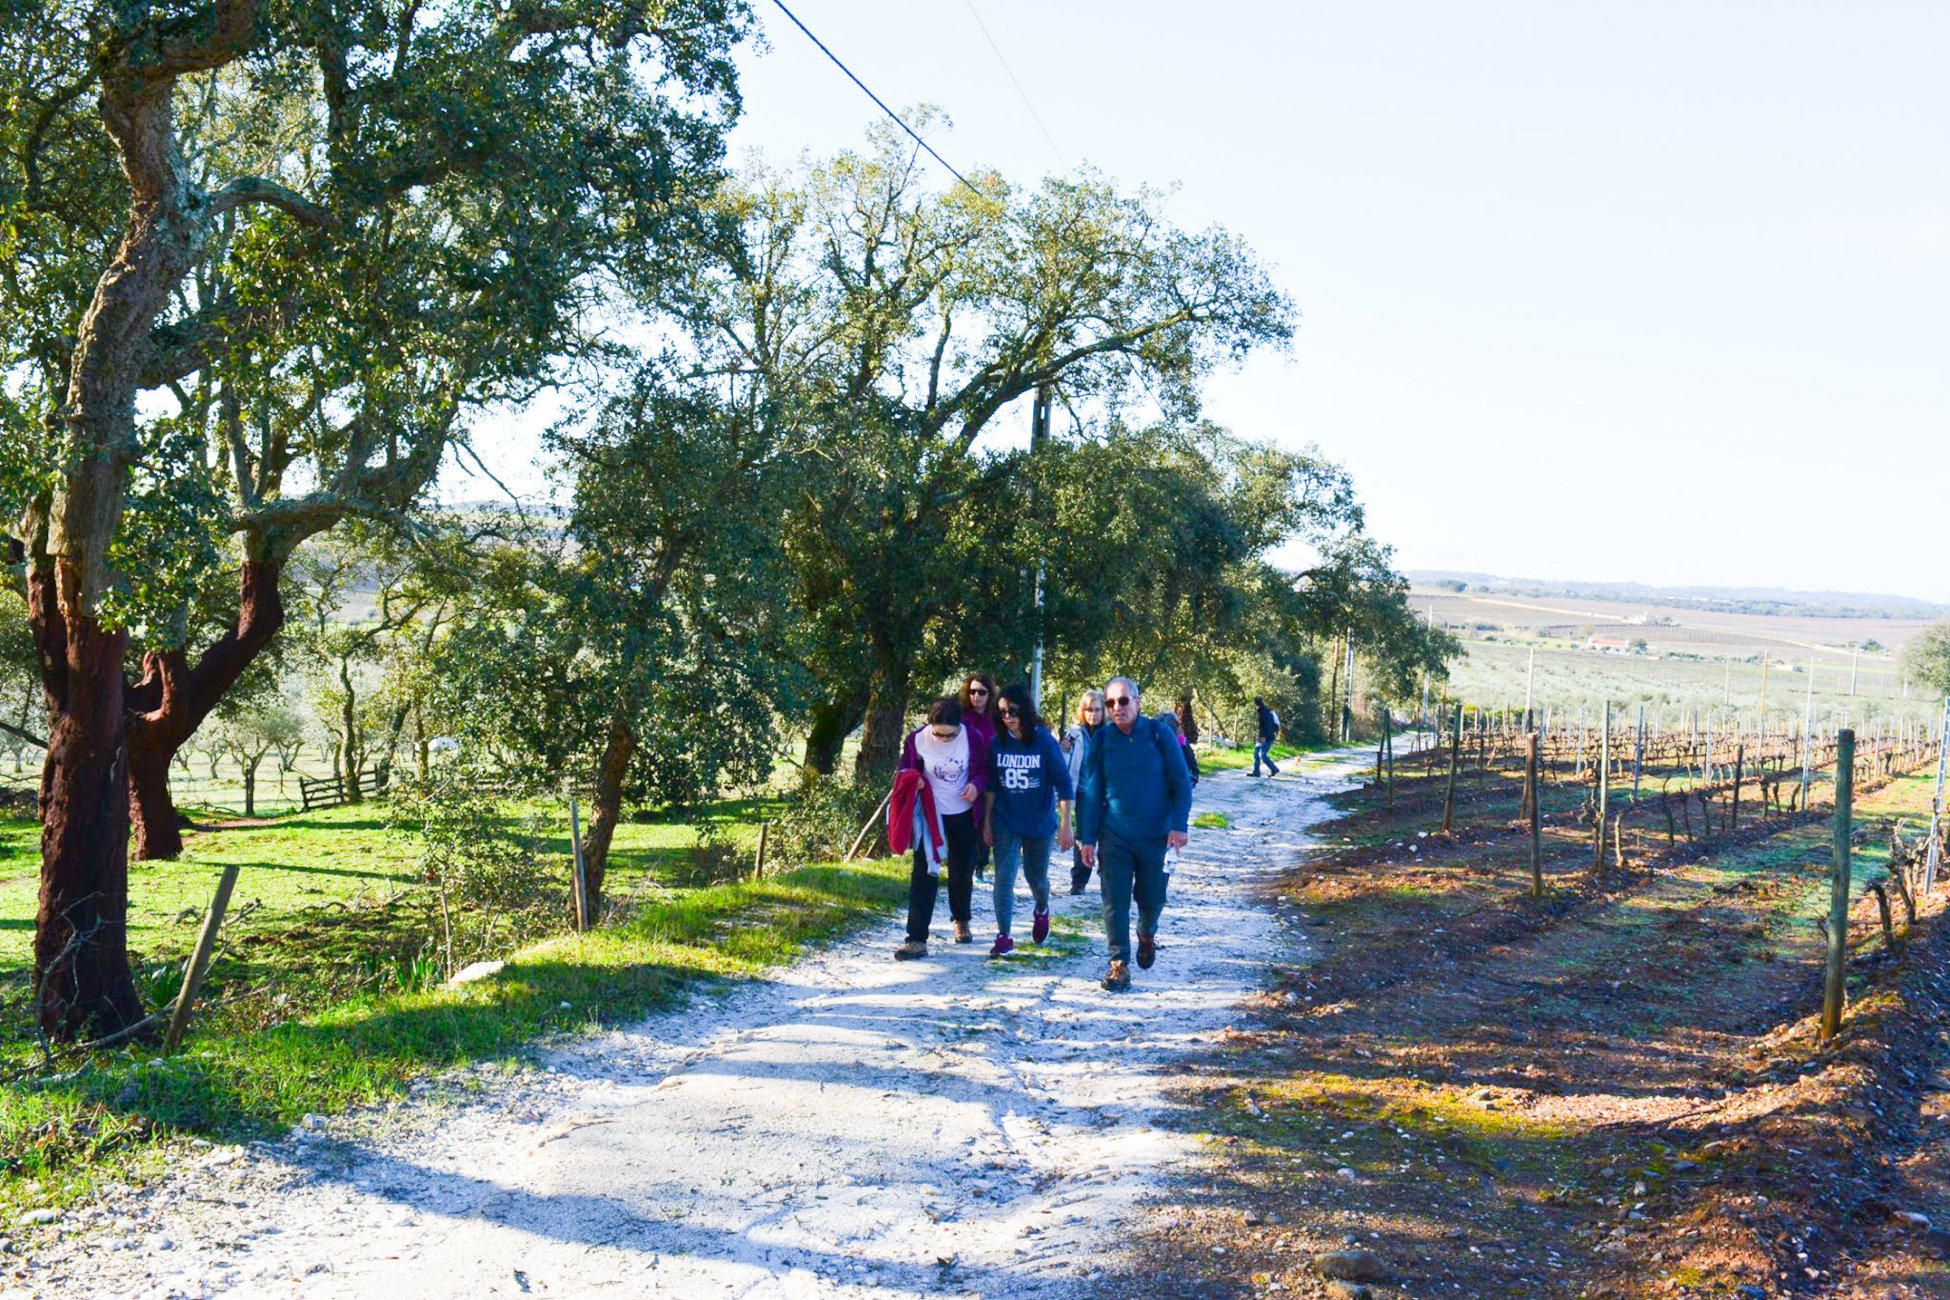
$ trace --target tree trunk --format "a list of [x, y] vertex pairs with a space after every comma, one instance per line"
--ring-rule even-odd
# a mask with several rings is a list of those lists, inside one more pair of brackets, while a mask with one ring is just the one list
[[865, 731], [855, 765], [855, 777], [866, 782], [888, 777], [899, 762], [904, 738], [908, 689], [906, 673], [882, 668], [876, 672], [866, 713]]
[[583, 849], [585, 898], [587, 914], [592, 921], [599, 915], [608, 852], [619, 820], [626, 775], [637, 746], [637, 738], [620, 713], [612, 718], [597, 779], [594, 801]]
[[36, 923], [34, 984], [40, 1027], [51, 1038], [64, 1041], [123, 1030], [143, 1016], [129, 966], [126, 939], [129, 793], [122, 668], [127, 633], [105, 630], [94, 618], [74, 615], [77, 580], [64, 560], [53, 573], [30, 577], [30, 612], [40, 653], [49, 714], [49, 744], [39, 796], [42, 837], [41, 889]]
[[243, 815], [247, 818], [255, 818], [254, 797], [256, 774], [261, 760], [261, 756], [251, 759], [243, 765], [243, 782], [244, 798]]
[[281, 562], [246, 559], [240, 565], [238, 612], [230, 628], [189, 667], [184, 651], [152, 652], [145, 657], [143, 679], [128, 689], [131, 811], [135, 837], [134, 856], [141, 860], [176, 858], [182, 852], [181, 821], [168, 789], [168, 766], [210, 713], [282, 627], [284, 615], [280, 592]]
[[805, 745], [805, 765], [820, 776], [831, 775], [836, 769], [846, 737], [859, 725], [865, 711], [867, 693], [860, 689], [841, 698], [822, 703], [813, 710], [811, 727]]
[[342, 688], [340, 712], [343, 782], [344, 798], [349, 805], [363, 802], [359, 786], [360, 753], [358, 749], [356, 699], [349, 672], [349, 660], [341, 658], [339, 675]]

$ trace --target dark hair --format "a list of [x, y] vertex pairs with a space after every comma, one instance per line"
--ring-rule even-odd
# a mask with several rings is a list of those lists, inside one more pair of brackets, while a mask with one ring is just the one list
[[930, 707], [925, 726], [941, 725], [962, 726], [963, 716], [962, 704], [953, 696], [943, 696], [934, 701]]
[[1168, 710], [1162, 712], [1157, 716], [1156, 720], [1174, 734], [1183, 737], [1182, 723], [1175, 712]]
[[[1033, 741], [1037, 727], [1043, 726], [1027, 686], [1017, 683], [1002, 688], [1001, 699], [1016, 707], [1023, 737]], [[1006, 728], [1006, 724], [1002, 723], [998, 714], [998, 732]]]
[[1255, 696], [1254, 699], [1255, 706], [1262, 708], [1266, 707], [1263, 697]]
[[[961, 707], [965, 710], [971, 710], [991, 717], [998, 697], [993, 677], [985, 670], [964, 674], [958, 697]], [[972, 682], [978, 682], [985, 686], [989, 692], [985, 706], [976, 710], [968, 691], [968, 685]]]

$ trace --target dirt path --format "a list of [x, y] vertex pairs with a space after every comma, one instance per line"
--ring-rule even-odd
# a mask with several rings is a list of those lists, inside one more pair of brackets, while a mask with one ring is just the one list
[[[1333, 814], [1321, 796], [1339, 784], [1346, 760], [1317, 761], [1274, 782], [1217, 773], [1200, 786], [1197, 811], [1225, 813], [1231, 830], [1197, 832], [1173, 884], [1156, 966], [1121, 997], [1104, 994], [1097, 894], [1058, 898], [1051, 951], [1000, 963], [985, 960], [987, 944], [937, 944], [926, 962], [889, 961], [900, 927], [892, 922], [728, 996], [560, 1051], [525, 1075], [451, 1080], [392, 1110], [308, 1124], [280, 1143], [206, 1153], [164, 1184], [73, 1219], [66, 1241], [23, 1243], [37, 1263], [21, 1280], [27, 1295], [477, 1296], [492, 1294], [746, 1296], [976, 1294], [989, 1297], [1072, 1295], [1096, 1289], [1141, 1201], [1194, 1144], [1157, 1126], [1174, 1066], [1209, 1046], [1262, 984], [1268, 960], [1291, 949], [1255, 891], [1298, 854], [1305, 828]], [[990, 905], [978, 886], [977, 935]]]

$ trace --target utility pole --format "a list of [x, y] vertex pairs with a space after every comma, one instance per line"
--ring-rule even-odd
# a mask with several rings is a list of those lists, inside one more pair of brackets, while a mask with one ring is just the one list
[[[1042, 704], [1042, 691], [1044, 659], [1045, 564], [1039, 554], [1036, 571], [1033, 596], [1035, 641], [1030, 671], [1030, 692], [1033, 704], [1040, 715]], [[1037, 389], [1032, 410], [1031, 437], [1031, 459], [1037, 460], [1048, 438], [1050, 415], [1050, 387], [1044, 384]]]
[[1857, 681], [1859, 658], [1859, 648], [1852, 648], [1851, 655], [1851, 668], [1849, 692], [1850, 699], [1857, 695]]
[[1811, 761], [1812, 755], [1812, 701], [1814, 685], [1815, 662], [1811, 657], [1808, 668], [1808, 679], [1804, 719], [1803, 758], [1800, 788], [1800, 809], [1805, 812], [1808, 806]]

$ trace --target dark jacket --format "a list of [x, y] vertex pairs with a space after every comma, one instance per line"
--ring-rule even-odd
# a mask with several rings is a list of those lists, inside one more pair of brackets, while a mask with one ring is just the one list
[[1268, 706], [1261, 704], [1257, 708], [1257, 719], [1258, 735], [1261, 742], [1270, 743], [1277, 739], [1280, 724], [1277, 714]]
[[1171, 832], [1187, 832], [1192, 791], [1178, 736], [1150, 718], [1139, 715], [1128, 735], [1111, 722], [1098, 729], [1085, 761], [1078, 801], [1078, 843], [1094, 846], [1105, 831], [1126, 842], [1161, 839]]

